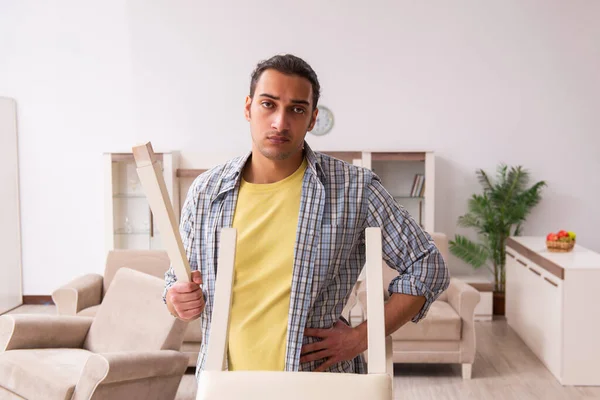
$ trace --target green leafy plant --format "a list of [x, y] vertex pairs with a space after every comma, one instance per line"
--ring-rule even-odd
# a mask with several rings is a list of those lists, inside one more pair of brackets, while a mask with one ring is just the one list
[[541, 200], [541, 191], [546, 185], [546, 181], [540, 181], [527, 188], [530, 177], [528, 171], [521, 166], [509, 167], [504, 164], [500, 164], [497, 169], [496, 180], [492, 179], [482, 168], [476, 171], [478, 180], [483, 188], [482, 194], [473, 194], [468, 203], [468, 212], [458, 218], [458, 225], [467, 228], [474, 228], [478, 234], [479, 242], [472, 241], [464, 235], [455, 235], [455, 239], [448, 242], [451, 253], [477, 269], [485, 265], [494, 273], [496, 292], [504, 292], [505, 286], [505, 265], [506, 261], [505, 242], [509, 236], [520, 236], [523, 224], [531, 211]]

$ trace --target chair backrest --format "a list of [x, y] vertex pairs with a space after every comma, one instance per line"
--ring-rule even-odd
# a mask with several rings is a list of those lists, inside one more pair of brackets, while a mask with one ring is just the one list
[[283, 398], [294, 400], [312, 399], [317, 400], [331, 399], [333, 397], [358, 399], [389, 400], [393, 399], [393, 383], [388, 367], [391, 362], [391, 349], [386, 349], [383, 295], [381, 291], [382, 281], [382, 272], [381, 268], [382, 252], [381, 232], [379, 228], [366, 228], [366, 273], [368, 319], [367, 327], [368, 353], [368, 374], [363, 375], [320, 372], [246, 371], [223, 371], [227, 348], [228, 321], [235, 256], [235, 230], [223, 228], [221, 237], [213, 313], [205, 367], [200, 373], [196, 400], [230, 400], [244, 398], [268, 400], [277, 400]]
[[[235, 257], [235, 248], [237, 233], [234, 228], [224, 228], [221, 232], [221, 236], [214, 304], [214, 310], [219, 310], [217, 314], [213, 311], [210, 338], [208, 346], [205, 370], [210, 371], [220, 371], [224, 369], [227, 350], [229, 318], [231, 304]], [[386, 360], [384, 308], [383, 297], [378, 289], [382, 284], [382, 273], [379, 267], [382, 256], [382, 241], [380, 228], [367, 228], [365, 232], [366, 244], [367, 305], [369, 318], [367, 323], [368, 339], [368, 356], [369, 360], [368, 369], [369, 374], [385, 374], [387, 369]]]
[[[441, 254], [443, 259], [448, 263], [448, 258], [449, 252], [447, 235], [443, 233], [437, 232], [429, 233]], [[390, 283], [394, 278], [398, 276], [398, 272], [394, 269], [390, 267], [383, 261], [383, 287], [386, 294]], [[438, 300], [447, 301], [447, 295], [444, 291], [438, 298]]]
[[151, 275], [127, 268], [119, 268], [93, 321], [84, 343], [84, 348], [93, 352], [100, 353], [122, 351], [141, 351], [178, 350], [182, 344], [185, 329], [188, 324], [173, 317], [168, 311], [162, 300], [162, 293], [164, 286], [164, 280]]
[[158, 250], [141, 250], [119, 249], [109, 251], [106, 262], [103, 284], [103, 296], [105, 295], [117, 271], [121, 268], [127, 268], [142, 272], [163, 279], [165, 273], [168, 269], [170, 265], [170, 260], [166, 251]]

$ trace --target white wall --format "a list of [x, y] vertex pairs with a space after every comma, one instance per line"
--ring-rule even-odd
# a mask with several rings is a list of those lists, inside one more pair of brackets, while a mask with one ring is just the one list
[[101, 272], [104, 257], [103, 220], [103, 185], [102, 152], [136, 139], [132, 115], [131, 57], [126, 10], [119, 0], [97, 2], [0, 0], [0, 94], [17, 100], [21, 197], [24, 295], [45, 295], [74, 277], [89, 272]]
[[[549, 182], [543, 201], [530, 217], [524, 233], [538, 235], [563, 228], [577, 231], [580, 243], [600, 252], [595, 228], [600, 225], [596, 204], [600, 194], [600, 140], [597, 133], [600, 123], [600, 53], [597, 40], [600, 35], [600, 3], [591, 1], [483, 2], [474, 1], [448, 2], [377, 1], [231, 2], [143, 0], [94, 2], [93, 8], [74, 1], [42, 2], [3, 0], [0, 6], [0, 94], [17, 98], [19, 109], [23, 236], [24, 294], [47, 294], [76, 275], [90, 271], [103, 271], [102, 151], [123, 151], [143, 140], [152, 140], [156, 149], [181, 149], [184, 160], [206, 152], [234, 154], [248, 151], [250, 140], [242, 108], [254, 63], [279, 52], [292, 52], [306, 59], [317, 71], [323, 88], [322, 102], [335, 112], [336, 124], [330, 136], [308, 139], [313, 148], [325, 150], [383, 150], [432, 149], [438, 154], [436, 227], [452, 236], [456, 231], [456, 218], [466, 210], [466, 199], [479, 188], [473, 172], [479, 167], [493, 172], [499, 161], [527, 166], [535, 179], [545, 179]], [[470, 270], [453, 258], [451, 268], [456, 274]]]

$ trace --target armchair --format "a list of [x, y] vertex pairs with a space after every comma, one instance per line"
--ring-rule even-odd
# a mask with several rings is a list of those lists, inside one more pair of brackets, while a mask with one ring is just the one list
[[[68, 316], [94, 316], [103, 300], [105, 294], [109, 288], [116, 273], [119, 269], [124, 267], [143, 272], [162, 279], [170, 264], [170, 260], [165, 250], [113, 250], [108, 253], [104, 274], [88, 274], [77, 278], [56, 290], [52, 294], [53, 301], [56, 305], [58, 314]], [[188, 367], [194, 367], [197, 361], [201, 342], [201, 329], [200, 322], [196, 321], [187, 325], [180, 351], [188, 355]]]
[[187, 356], [179, 352], [186, 324], [172, 317], [161, 302], [163, 280], [123, 267], [117, 273], [95, 317], [58, 316], [48, 315], [5, 315], [0, 317], [0, 398], [19, 399], [154, 399], [173, 399], [187, 366]]

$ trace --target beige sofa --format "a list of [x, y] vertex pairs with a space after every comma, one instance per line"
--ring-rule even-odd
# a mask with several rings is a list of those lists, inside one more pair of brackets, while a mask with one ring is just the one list
[[[462, 365], [462, 377], [470, 380], [476, 349], [474, 318], [474, 310], [480, 299], [479, 292], [467, 284], [455, 278], [451, 278], [450, 285], [431, 306], [426, 316], [417, 323], [409, 322], [392, 334], [392, 358], [394, 363], [457, 363]], [[441, 233], [432, 233], [432, 237], [444, 259], [448, 261], [448, 244], [446, 235]], [[397, 271], [384, 264], [384, 291], [387, 300], [389, 283], [398, 275]], [[358, 302], [364, 318], [367, 318], [366, 295], [363, 282], [357, 288]]]
[[[57, 307], [58, 314], [68, 316], [94, 316], [112, 282], [113, 278], [118, 270], [124, 267], [146, 273], [164, 280], [164, 274], [170, 266], [170, 260], [166, 251], [154, 250], [113, 250], [108, 253], [105, 267], [104, 276], [97, 274], [86, 274], [55, 290], [52, 294], [53, 300]], [[188, 324], [185, 332], [183, 344], [179, 350], [189, 356], [188, 367], [196, 367], [201, 341], [201, 332], [199, 319]]]
[[178, 350], [182, 342], [186, 324], [170, 315], [162, 303], [160, 290], [163, 285], [162, 280], [134, 270], [124, 268], [119, 270], [95, 318], [51, 315], [13, 314], [0, 316], [0, 399], [66, 399], [119, 400], [132, 399], [163, 400], [174, 399], [187, 365], [188, 357]]

